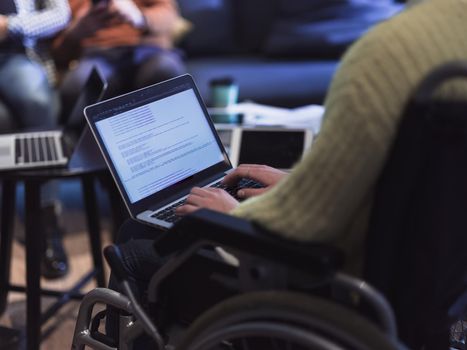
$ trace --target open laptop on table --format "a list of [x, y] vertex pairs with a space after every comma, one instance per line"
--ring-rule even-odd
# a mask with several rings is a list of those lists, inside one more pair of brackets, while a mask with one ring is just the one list
[[[184, 200], [194, 186], [205, 187], [209, 186], [220, 187], [220, 181], [233, 167], [224, 149], [193, 80], [190, 75], [183, 75], [176, 78], [157, 84], [90, 106], [85, 109], [85, 115], [125, 203], [132, 217], [148, 224], [169, 229], [178, 218], [173, 212]], [[243, 179], [239, 187], [259, 187], [259, 184]], [[226, 189], [232, 193], [236, 193], [237, 189]]]
[[225, 125], [217, 124], [216, 128], [222, 139], [224, 145], [228, 144], [230, 150], [229, 155], [233, 166], [240, 164], [264, 164], [281, 170], [288, 171], [301, 159], [304, 153], [311, 145], [313, 138], [313, 133], [311, 129], [307, 128], [303, 128], [279, 126], [251, 126]]
[[[54, 129], [4, 134], [0, 135], [0, 170], [14, 170], [66, 166], [70, 160], [78, 150], [78, 144], [87, 145], [84, 141], [83, 135], [87, 127], [83, 115], [83, 110], [86, 106], [97, 102], [102, 98], [107, 86], [106, 82], [95, 67], [91, 72], [86, 82], [76, 100], [67, 122], [67, 126], [63, 129]], [[80, 137], [80, 143], [76, 142]], [[92, 137], [87, 139], [92, 141]]]

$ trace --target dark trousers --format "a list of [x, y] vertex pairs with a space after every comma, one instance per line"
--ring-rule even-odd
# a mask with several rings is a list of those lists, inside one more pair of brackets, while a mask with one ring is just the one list
[[[133, 220], [128, 219], [121, 227], [117, 236], [116, 244], [119, 248], [121, 253], [123, 265], [127, 274], [132, 289], [139, 302], [144, 303], [144, 294], [147, 290], [151, 276], [156, 272], [163, 262], [154, 249], [154, 242], [163, 232], [156, 229]], [[114, 339], [118, 339], [119, 327], [119, 312], [112, 307], [107, 307], [106, 334]], [[134, 349], [147, 349], [154, 348], [154, 345], [149, 337], [143, 336], [136, 339], [134, 345]], [[109, 282], [109, 288], [121, 292], [119, 284], [115, 276], [111, 274]]]
[[[235, 279], [237, 269], [226, 264], [212, 250], [205, 250], [201, 253], [194, 256], [164, 282], [159, 302], [157, 315], [150, 314], [154, 311], [146, 307], [146, 311], [153, 317], [157, 318], [156, 322], [163, 326], [174, 322], [187, 325], [201, 313], [213, 305], [237, 293], [235, 286], [225, 284], [225, 277], [230, 275]], [[167, 260], [156, 253], [157, 240], [164, 232], [130, 219], [125, 222], [120, 229], [116, 243], [120, 249], [123, 263], [126, 272], [132, 289], [135, 295], [143, 305], [147, 306], [145, 302], [150, 279]], [[116, 339], [118, 332], [118, 314], [116, 310], [108, 307], [106, 327], [107, 334]], [[154, 345], [149, 337], [143, 336], [136, 339], [133, 345], [135, 349], [152, 349]], [[116, 279], [111, 275], [108, 288], [121, 292], [119, 285]]]
[[8, 110], [14, 119], [12, 124], [18, 128], [50, 128], [55, 126], [57, 109], [56, 97], [52, 88], [49, 84], [44, 68], [38, 63], [30, 60], [24, 53], [0, 53], [0, 101], [5, 104]]

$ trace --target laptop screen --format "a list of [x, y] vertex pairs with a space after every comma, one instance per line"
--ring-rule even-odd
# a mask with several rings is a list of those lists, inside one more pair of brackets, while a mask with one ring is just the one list
[[95, 124], [97, 128], [131, 203], [138, 201], [156, 192], [160, 191], [224, 160], [223, 153], [219, 147], [192, 88], [99, 121]]
[[194, 186], [200, 186], [206, 181], [230, 169], [231, 165], [191, 76], [185, 75], [116, 97], [85, 108], [86, 117], [127, 206], [133, 215], [149, 208], [155, 204], [160, 205], [190, 190]]

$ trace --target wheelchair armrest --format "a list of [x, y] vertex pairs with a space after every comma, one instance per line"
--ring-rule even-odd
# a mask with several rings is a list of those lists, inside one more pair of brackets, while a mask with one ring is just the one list
[[281, 237], [269, 231], [250, 221], [206, 209], [201, 209], [183, 218], [156, 243], [156, 249], [160, 255], [167, 255], [186, 248], [201, 241], [217, 246], [221, 246], [228, 250], [243, 252], [264, 258], [308, 272], [314, 272], [335, 271], [341, 267], [343, 262], [343, 255], [337, 248], [321, 243], [295, 241]]

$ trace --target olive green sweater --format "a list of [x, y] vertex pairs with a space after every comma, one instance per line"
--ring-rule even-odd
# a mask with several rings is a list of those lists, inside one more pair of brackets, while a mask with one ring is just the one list
[[[363, 255], [363, 244], [367, 228], [375, 183], [380, 173], [395, 135], [400, 118], [407, 100], [423, 77], [439, 64], [454, 60], [467, 60], [467, 0], [430, 0], [409, 8], [400, 14], [374, 28], [351, 47], [345, 55], [331, 85], [325, 104], [326, 110], [320, 135], [310, 150], [287, 178], [266, 194], [243, 202], [232, 213], [237, 216], [254, 220], [271, 230], [293, 239], [331, 242], [348, 253], [346, 270], [356, 273], [360, 271]], [[467, 83], [458, 82], [447, 86], [441, 93], [454, 97], [467, 96]]]

